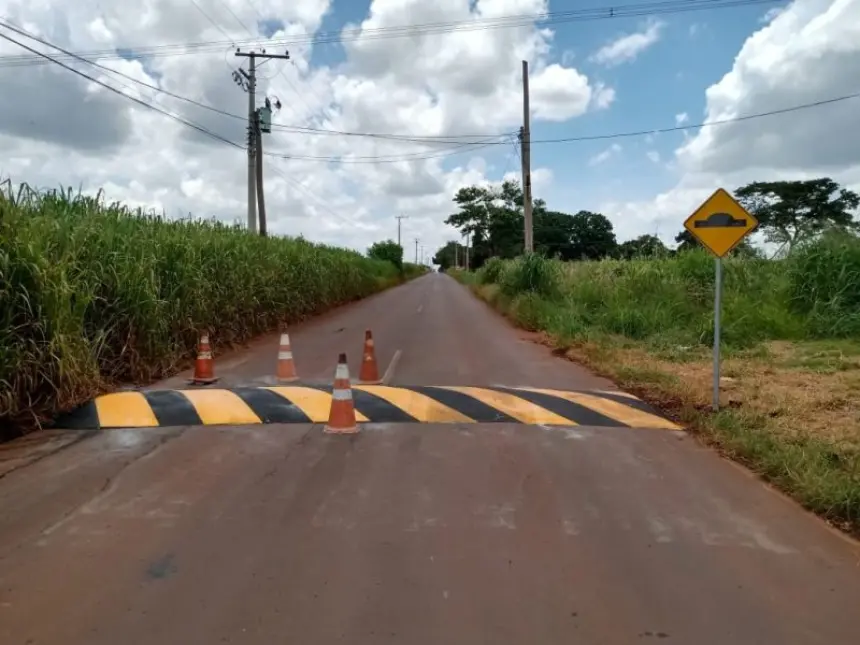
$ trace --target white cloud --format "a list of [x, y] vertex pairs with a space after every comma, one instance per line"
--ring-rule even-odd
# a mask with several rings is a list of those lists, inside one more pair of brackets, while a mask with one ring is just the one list
[[675, 115], [675, 122], [676, 126], [680, 126], [689, 121], [689, 117], [686, 111]]
[[[421, 158], [455, 151], [452, 143], [422, 143], [283, 131], [277, 123], [352, 132], [405, 133], [427, 137], [512, 131], [521, 123], [521, 59], [529, 60], [532, 120], [560, 122], [610, 105], [615, 90], [593, 81], [572, 66], [570, 55], [557, 63], [549, 56], [553, 32], [535, 25], [379, 39], [368, 29], [547, 12], [548, 0], [373, 0], [359, 27], [364, 35], [344, 41], [345, 62], [332, 67], [311, 65], [311, 45], [290, 46], [291, 62], [272, 61], [260, 69], [258, 96], [277, 96], [284, 105], [265, 141], [266, 152], [291, 158], [265, 157], [269, 230], [362, 249], [381, 236], [391, 236], [391, 218], [399, 211], [414, 215], [404, 227], [431, 247], [452, 233], [441, 224], [452, 209], [451, 196], [462, 186], [485, 181], [489, 170], [478, 149], [450, 158]], [[0, 65], [0, 147], [3, 151], [0, 174], [41, 186], [79, 185], [91, 193], [104, 187], [108, 198], [165, 211], [170, 216], [201, 215], [232, 221], [245, 221], [246, 159], [244, 151], [230, 147], [96, 87], [51, 64], [22, 68]], [[244, 61], [234, 57], [231, 41], [266, 41], [258, 31], [260, 18], [285, 25], [270, 40], [306, 38], [316, 32], [332, 6], [331, 0], [228, 0], [200, 5], [217, 27], [188, 0], [140, 0], [132, 11], [120, 3], [101, 0], [0, 0], [0, 16], [71, 50], [99, 50], [157, 44], [224, 42], [213, 52], [145, 58], [141, 61], [104, 59], [99, 62], [135, 78], [238, 116], [233, 118], [202, 109], [92, 69], [82, 68], [126, 93], [135, 95], [243, 145], [248, 96], [230, 80], [231, 72]], [[349, 157], [358, 163], [329, 164], [296, 157]], [[532, 180], [545, 185], [553, 180], [550, 169], [535, 168]], [[0, 57], [22, 54], [17, 47], [0, 40]], [[360, 163], [371, 157], [404, 158], [392, 163]]]
[[[860, 189], [860, 132], [855, 124], [860, 98], [754, 120], [701, 129], [675, 152], [681, 177], [677, 186], [648, 201], [604, 204], [605, 212], [624, 225], [623, 236], [634, 236], [653, 229], [655, 223], [663, 223], [661, 230], [679, 230], [684, 218], [718, 186], [732, 190], [753, 180], [798, 179], [827, 176], [855, 190]], [[860, 76], [860, 0], [797, 0], [747, 39], [735, 59], [732, 69], [706, 91], [706, 122], [790, 107], [845, 95]]]
[[660, 156], [659, 152], [651, 150], [646, 153], [647, 158], [650, 160], [655, 164], [660, 162]]
[[618, 143], [613, 143], [607, 148], [596, 155], [590, 158], [588, 164], [591, 166], [595, 166], [604, 163], [613, 157], [621, 153], [622, 148]]
[[664, 23], [657, 21], [651, 21], [641, 31], [623, 35], [601, 47], [591, 58], [595, 62], [608, 66], [614, 66], [634, 60], [641, 53], [658, 42], [663, 28]]

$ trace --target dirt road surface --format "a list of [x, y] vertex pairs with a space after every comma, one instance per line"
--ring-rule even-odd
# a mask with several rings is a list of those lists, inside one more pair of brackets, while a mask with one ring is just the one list
[[[511, 424], [369, 424], [352, 437], [323, 435], [319, 425], [287, 425], [130, 429], [51, 436], [52, 449], [23, 447], [0, 475], [0, 642], [4, 645], [183, 645], [309, 643], [492, 645], [517, 644], [849, 644], [860, 642], [860, 548], [738, 468], [678, 431], [584, 426], [557, 428]], [[432, 274], [290, 330], [299, 374], [310, 382], [331, 380], [338, 352], [347, 351], [355, 374], [365, 328], [372, 328], [383, 370], [397, 357], [390, 383], [397, 385], [499, 385], [591, 390], [613, 386], [530, 342], [447, 276]], [[275, 335], [217, 360], [222, 386], [270, 383], [278, 341]], [[179, 376], [158, 387], [185, 387]]]

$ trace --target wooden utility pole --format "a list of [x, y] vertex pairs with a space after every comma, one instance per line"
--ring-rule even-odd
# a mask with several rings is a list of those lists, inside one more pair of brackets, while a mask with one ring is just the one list
[[521, 149], [524, 222], [524, 249], [525, 253], [533, 252], [533, 223], [532, 200], [530, 166], [530, 118], [529, 95], [528, 62], [523, 59], [522, 64], [523, 98], [523, 126], [520, 133]]

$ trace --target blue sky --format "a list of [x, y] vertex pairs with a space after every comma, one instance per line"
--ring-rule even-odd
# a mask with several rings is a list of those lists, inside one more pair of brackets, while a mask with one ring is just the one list
[[[705, 90], [730, 70], [734, 59], [747, 37], [762, 26], [761, 19], [769, 9], [785, 3], [768, 4], [664, 15], [656, 18], [661, 24], [659, 41], [630, 61], [610, 68], [589, 59], [600, 47], [621, 36], [645, 29], [650, 18], [641, 17], [554, 24], [549, 27], [555, 32], [551, 61], [572, 65], [591, 80], [601, 81], [616, 91], [615, 102], [606, 110], [592, 111], [562, 123], [532, 122], [533, 139], [573, 137], [674, 126], [676, 115], [686, 113], [691, 124], [704, 120]], [[544, 197], [552, 208], [570, 211], [593, 207], [617, 197], [621, 185], [626, 200], [646, 199], [678, 182], [676, 172], [666, 164], [673, 159], [673, 152], [684, 140], [684, 132], [657, 135], [650, 143], [644, 136], [618, 140], [536, 145], [532, 149], [532, 168], [545, 167], [552, 169], [555, 181], [535, 197]], [[358, 24], [368, 14], [369, 0], [336, 0], [323, 20], [321, 31], [339, 31], [348, 23]], [[519, 161], [508, 146], [493, 154], [484, 155], [492, 166], [488, 174], [499, 176], [506, 170], [519, 169]], [[341, 44], [316, 45], [312, 60], [313, 65], [336, 66], [344, 60]], [[623, 148], [604, 163], [589, 166], [589, 160], [607, 149], [614, 142]], [[583, 4], [569, 0], [551, 0], [550, 12], [581, 9]], [[599, 0], [587, 3], [586, 7], [614, 6]], [[660, 162], [656, 163], [647, 156], [648, 151], [659, 153]], [[446, 163], [449, 168], [457, 164], [456, 158]]]

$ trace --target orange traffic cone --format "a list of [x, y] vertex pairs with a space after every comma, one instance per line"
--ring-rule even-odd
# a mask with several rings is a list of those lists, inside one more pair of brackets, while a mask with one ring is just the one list
[[350, 380], [346, 354], [342, 353], [339, 358], [333, 387], [329, 421], [324, 428], [325, 433], [349, 434], [358, 432], [354, 406], [352, 396]]
[[195, 362], [194, 372], [192, 377], [189, 382], [196, 385], [207, 385], [215, 382], [219, 379], [214, 375], [214, 365], [208, 333], [204, 332], [200, 336], [197, 358]]
[[363, 384], [377, 384], [381, 382], [379, 375], [378, 367], [375, 355], [374, 341], [370, 330], [366, 329], [362, 363], [360, 369], [359, 382]]
[[281, 334], [277, 366], [277, 381], [284, 382], [294, 381], [298, 378], [296, 373], [291, 350], [289, 334], [285, 332]]

